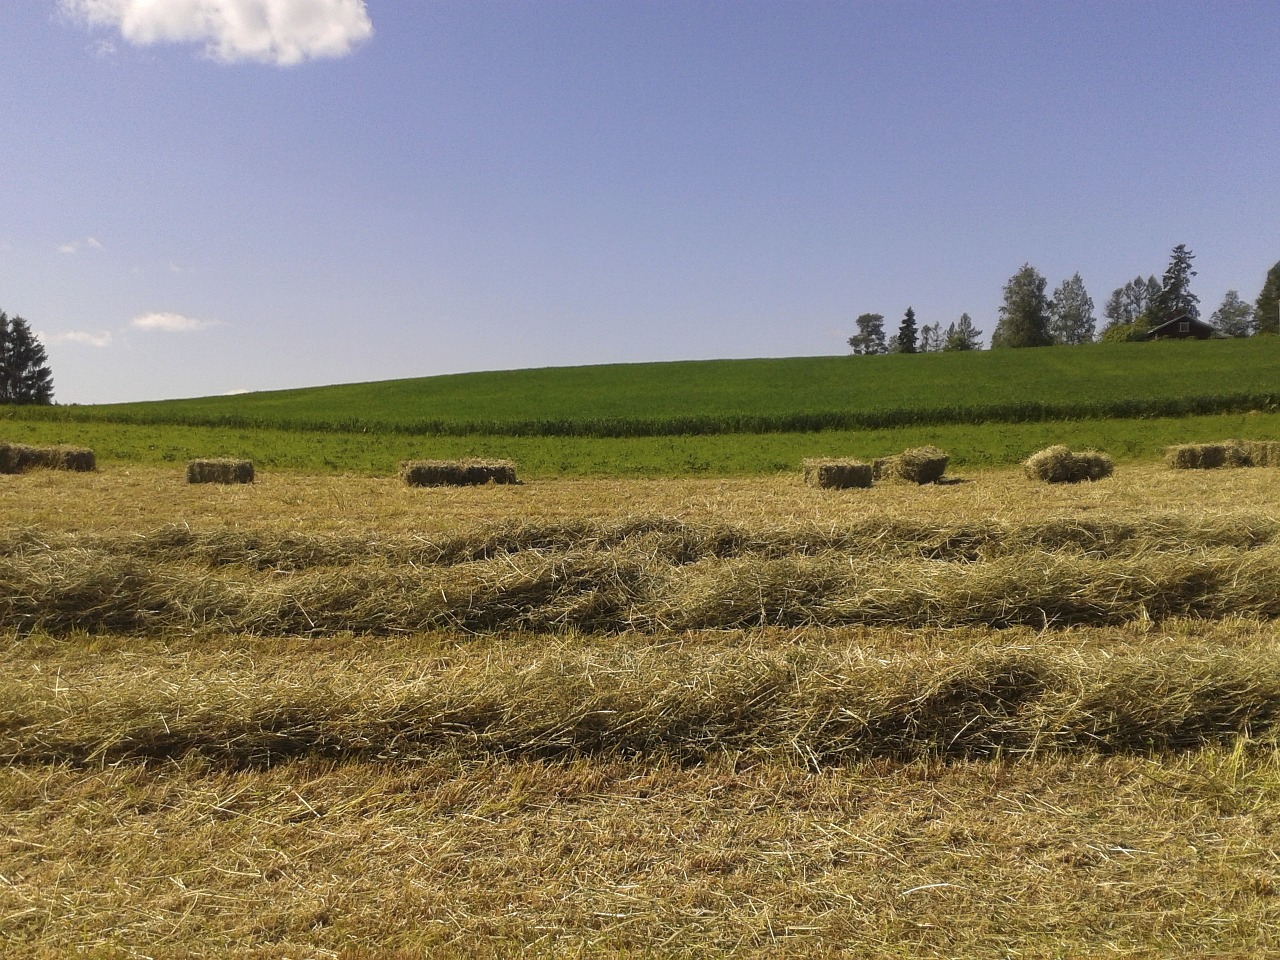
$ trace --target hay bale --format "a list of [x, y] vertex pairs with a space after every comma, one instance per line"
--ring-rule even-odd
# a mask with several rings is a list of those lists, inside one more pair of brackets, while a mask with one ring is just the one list
[[1261, 467], [1280, 467], [1280, 441], [1240, 441], [1246, 451], [1252, 466]]
[[91, 449], [66, 446], [36, 447], [23, 444], [0, 444], [0, 473], [16, 474], [39, 468], [86, 472], [96, 470], [95, 454]]
[[936, 482], [942, 478], [949, 460], [948, 454], [931, 444], [921, 447], [908, 449], [897, 455], [875, 460], [872, 465], [874, 479], [915, 483], [921, 485]]
[[1064, 445], [1054, 445], [1030, 456], [1023, 464], [1025, 474], [1031, 479], [1049, 483], [1072, 483], [1098, 480], [1111, 476], [1115, 468], [1110, 457], [1104, 452], [1092, 450], [1074, 452]]
[[33, 468], [39, 464], [39, 457], [37, 448], [22, 444], [12, 444], [0, 444], [0, 473], [9, 474], [18, 474]]
[[871, 465], [856, 460], [806, 459], [803, 463], [805, 481], [807, 485], [833, 489], [868, 488], [872, 486], [873, 474]]
[[52, 468], [76, 472], [93, 472], [96, 468], [96, 458], [93, 449], [69, 446], [59, 446], [48, 449]]
[[187, 469], [187, 483], [206, 483], [241, 484], [252, 483], [256, 477], [252, 461], [227, 458], [193, 460], [189, 463]]
[[1239, 468], [1257, 466], [1280, 466], [1280, 441], [1245, 441], [1232, 439], [1213, 443], [1175, 445], [1166, 448], [1166, 462], [1172, 469], [1196, 469]]
[[464, 460], [454, 461], [432, 460], [405, 461], [400, 464], [400, 478], [405, 484], [416, 487], [437, 486], [461, 486], [493, 484], [518, 484], [515, 465], [511, 460]]

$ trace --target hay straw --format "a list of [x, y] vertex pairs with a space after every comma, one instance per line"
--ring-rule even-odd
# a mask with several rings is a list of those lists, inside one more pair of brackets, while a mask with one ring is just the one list
[[876, 480], [898, 481], [923, 485], [936, 482], [941, 479], [945, 471], [949, 458], [948, 454], [934, 446], [928, 445], [921, 447], [908, 449], [899, 454], [873, 461], [873, 475]]
[[1280, 441], [1244, 441], [1235, 439], [1212, 443], [1175, 445], [1166, 448], [1166, 462], [1172, 469], [1205, 469], [1280, 466]]
[[406, 485], [419, 487], [436, 486], [466, 486], [492, 484], [518, 484], [515, 465], [511, 460], [417, 460], [400, 463], [400, 478]]
[[846, 459], [814, 459], [803, 460], [803, 471], [806, 484], [823, 488], [837, 489], [860, 488], [869, 488], [872, 484], [873, 478], [871, 465], [859, 461]]
[[1110, 477], [1114, 471], [1113, 461], [1106, 453], [1094, 450], [1075, 452], [1063, 445], [1055, 445], [1031, 455], [1024, 463], [1024, 472], [1028, 478], [1049, 483], [1075, 483], [1085, 481], [1094, 481]]
[[226, 458], [217, 459], [202, 459], [191, 461], [187, 467], [187, 482], [192, 484], [201, 483], [243, 484], [252, 483], [256, 477], [252, 461]]
[[0, 474], [17, 474], [40, 468], [92, 473], [96, 468], [95, 452], [91, 449], [69, 446], [34, 447], [22, 444], [0, 444]]

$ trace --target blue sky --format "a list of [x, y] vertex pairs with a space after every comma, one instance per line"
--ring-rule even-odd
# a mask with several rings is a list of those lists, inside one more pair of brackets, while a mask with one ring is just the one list
[[1199, 272], [1192, 285], [1207, 316], [1231, 288], [1251, 303], [1280, 251], [1280, 5], [1273, 2], [822, 2], [778, 0], [18, 0], [0, 5], [0, 309], [26, 317], [47, 345], [60, 403], [154, 399], [493, 369], [679, 359], [842, 354], [858, 313], [881, 312], [891, 328], [911, 305], [920, 323], [951, 323], [966, 311], [989, 336], [1007, 279], [1028, 261], [1055, 285], [1079, 271], [1100, 315], [1110, 291], [1136, 275], [1162, 274], [1175, 244], [1190, 246]]

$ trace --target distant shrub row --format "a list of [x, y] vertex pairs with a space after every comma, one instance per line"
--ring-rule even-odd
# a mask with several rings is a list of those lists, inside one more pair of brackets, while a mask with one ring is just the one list
[[1244, 393], [1206, 396], [1120, 399], [1071, 402], [1014, 402], [971, 406], [957, 405], [934, 407], [802, 412], [783, 414], [725, 414], [642, 418], [608, 417], [514, 420], [457, 420], [432, 419], [401, 422], [357, 418], [343, 419], [273, 418], [226, 414], [185, 413], [162, 409], [101, 412], [90, 407], [54, 407], [23, 411], [24, 418], [145, 425], [165, 425], [238, 429], [278, 429], [323, 432], [368, 432], [423, 436], [473, 436], [634, 438], [639, 437], [757, 433], [800, 433], [834, 430], [885, 429], [949, 424], [1032, 423], [1065, 420], [1119, 419], [1196, 416], [1280, 409], [1280, 393]]

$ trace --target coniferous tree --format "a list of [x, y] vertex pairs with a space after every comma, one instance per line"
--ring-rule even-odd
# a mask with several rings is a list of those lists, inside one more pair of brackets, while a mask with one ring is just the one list
[[942, 349], [946, 351], [965, 351], [981, 349], [981, 331], [975, 327], [968, 313], [963, 313], [958, 323], [950, 324], [946, 332], [944, 343]]
[[1280, 334], [1280, 262], [1277, 262], [1269, 271], [1261, 291], [1254, 306], [1254, 332], [1258, 334]]
[[857, 318], [856, 323], [859, 332], [847, 340], [855, 355], [870, 355], [883, 354], [887, 352], [887, 348], [883, 326], [884, 315], [872, 313], [864, 313]]
[[1160, 323], [1182, 314], [1194, 319], [1199, 318], [1198, 297], [1190, 291], [1190, 279], [1197, 274], [1190, 265], [1195, 256], [1182, 244], [1178, 244], [1172, 251], [1170, 264], [1164, 275], [1160, 293], [1155, 299], [1153, 306], [1154, 321]]
[[1049, 302], [1049, 330], [1055, 344], [1070, 345], [1088, 343], [1093, 340], [1095, 331], [1094, 302], [1087, 292], [1080, 274], [1077, 272], [1057, 288]]
[[909, 354], [918, 352], [918, 334], [914, 311], [911, 307], [908, 307], [895, 338], [896, 352]]
[[53, 400], [53, 382], [44, 347], [31, 331], [28, 323], [18, 315], [11, 319], [0, 310], [0, 403], [20, 404], [51, 404]]
[[1228, 290], [1221, 305], [1211, 316], [1211, 322], [1223, 333], [1232, 337], [1247, 337], [1253, 332], [1254, 307], [1243, 301], [1236, 290]]
[[1049, 332], [1048, 300], [1045, 294], [1046, 280], [1031, 264], [1025, 264], [1004, 286], [1004, 300], [999, 312], [1000, 316], [991, 340], [992, 349], [1049, 346], [1053, 342]]

